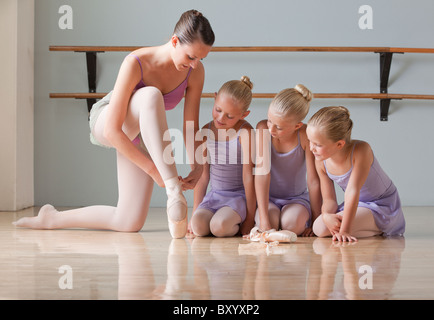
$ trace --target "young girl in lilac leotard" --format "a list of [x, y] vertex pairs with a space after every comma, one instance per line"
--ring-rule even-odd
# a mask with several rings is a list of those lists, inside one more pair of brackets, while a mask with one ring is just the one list
[[[252, 138], [254, 145], [253, 129], [249, 123], [243, 119], [249, 114], [248, 108], [252, 98], [252, 84], [247, 76], [239, 80], [227, 81], [216, 95], [215, 102], [212, 113], [213, 120], [203, 127], [203, 136], [206, 143], [204, 154], [207, 159], [202, 176], [194, 191], [194, 202], [193, 215], [190, 222], [190, 231], [198, 236], [206, 236], [211, 234], [218, 237], [234, 236], [241, 230], [241, 234], [248, 234], [253, 226], [254, 211], [256, 206], [253, 173], [253, 163], [251, 155]], [[208, 184], [211, 188], [207, 193]]]
[[[403, 235], [405, 228], [405, 221], [397, 188], [380, 166], [370, 146], [367, 142], [351, 139], [351, 132], [353, 124], [348, 111], [345, 107], [326, 107], [318, 111], [308, 122], [307, 133], [312, 151], [315, 156], [317, 170], [320, 177], [323, 200], [321, 216], [315, 221], [313, 231], [319, 237], [332, 236], [333, 240], [344, 241], [355, 241], [360, 237], [365, 237], [383, 234], [389, 236]], [[334, 185], [335, 181], [345, 192], [344, 201], [341, 205], [337, 205]]]
[[294, 88], [285, 89], [278, 93], [271, 103], [268, 112], [268, 119], [257, 123], [257, 153], [255, 181], [255, 185], [258, 207], [255, 219], [257, 227], [262, 231], [283, 229], [291, 231], [299, 235], [312, 236], [311, 225], [319, 213], [321, 202], [319, 180], [315, 169], [313, 156], [309, 149], [309, 145], [306, 135], [306, 125], [302, 123], [308, 112], [312, 94], [305, 86], [299, 84]]

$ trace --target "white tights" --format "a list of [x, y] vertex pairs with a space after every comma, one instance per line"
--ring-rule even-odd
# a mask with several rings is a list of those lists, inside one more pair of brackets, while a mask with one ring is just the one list
[[[309, 218], [309, 213], [307, 209], [302, 205], [294, 203], [295, 204], [288, 204], [282, 207], [282, 211], [273, 203], [269, 201], [268, 214], [269, 218], [272, 229], [281, 230], [279, 229], [292, 231], [298, 235], [302, 234], [306, 227], [306, 224]], [[257, 226], [260, 226], [259, 215], [258, 209], [255, 216], [255, 222]]]
[[238, 213], [229, 207], [223, 207], [214, 213], [213, 212], [203, 208], [200, 208], [195, 211], [191, 219], [191, 228], [194, 234], [198, 236], [207, 236], [211, 234], [217, 237], [231, 237], [236, 235], [239, 230], [239, 226], [241, 222], [241, 218]]
[[[372, 211], [370, 209], [362, 207], [358, 207], [352, 225], [350, 233], [353, 236], [357, 238], [369, 237], [381, 234], [381, 230], [376, 226]], [[322, 218], [321, 214], [315, 221], [313, 225], [313, 231], [316, 236], [321, 237], [327, 237], [332, 235], [329, 230], [326, 226]], [[342, 216], [344, 212], [340, 212], [336, 213]]]
[[[154, 182], [150, 176], [117, 151], [118, 202], [116, 207], [108, 206], [91, 206], [65, 211], [59, 213], [50, 204], [42, 207], [37, 217], [28, 217], [18, 220], [15, 224], [19, 227], [27, 227], [40, 229], [83, 228], [136, 232], [142, 228], [147, 216], [153, 188]], [[160, 91], [153, 87], [146, 87], [138, 90], [132, 97], [123, 127], [124, 133], [132, 140], [140, 133], [152, 159], [164, 181], [177, 181], [178, 174], [175, 164], [167, 164], [163, 158], [163, 151], [170, 147], [170, 141], [163, 141], [163, 134], [168, 128], [163, 97]], [[96, 122], [93, 132], [96, 139], [101, 143], [110, 147], [109, 142], [104, 139], [103, 134], [107, 109], [109, 105], [101, 113]], [[173, 215], [172, 220], [181, 220], [185, 217]], [[141, 149], [144, 154], [148, 152]]]

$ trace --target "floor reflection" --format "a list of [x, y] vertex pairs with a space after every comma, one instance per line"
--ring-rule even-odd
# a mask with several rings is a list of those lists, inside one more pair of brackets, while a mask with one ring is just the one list
[[[310, 238], [299, 238], [296, 243], [284, 244], [267, 249], [264, 245], [237, 238], [222, 239], [209, 237], [171, 240], [166, 232], [123, 233], [85, 230], [69, 230], [47, 231], [7, 229], [0, 232], [0, 297], [4, 299], [138, 299], [215, 300], [322, 299], [388, 299], [400, 272], [401, 256], [405, 248], [405, 238], [380, 238], [362, 239], [353, 244], [337, 244], [328, 239]], [[73, 273], [72, 289], [60, 289], [59, 281], [63, 274], [59, 273], [59, 266], [70, 266]]]
[[342, 243], [332, 242], [328, 239], [317, 238], [313, 243], [313, 251], [318, 255], [320, 259], [313, 259], [310, 270], [312, 276], [310, 277], [308, 294], [306, 298], [313, 299], [388, 299], [394, 286], [400, 270], [401, 255], [405, 247], [405, 237], [389, 238], [375, 237], [360, 240], [356, 243]]

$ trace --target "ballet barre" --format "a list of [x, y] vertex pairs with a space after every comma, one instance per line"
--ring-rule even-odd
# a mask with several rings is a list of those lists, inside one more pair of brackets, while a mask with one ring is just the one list
[[[380, 100], [380, 121], [388, 121], [389, 109], [391, 100], [415, 99], [424, 100], [434, 100], [434, 94], [392, 94], [388, 93], [388, 84], [393, 54], [418, 53], [426, 53], [430, 54], [434, 53], [434, 48], [411, 48], [389, 47], [349, 47], [285, 46], [221, 46], [212, 48], [210, 52], [365, 52], [379, 54], [380, 74], [380, 84], [379, 93], [313, 93], [315, 99], [369, 99]], [[85, 53], [87, 66], [88, 84], [89, 91], [85, 93], [50, 93], [50, 98], [64, 98], [87, 99], [88, 112], [96, 101], [103, 97], [108, 93], [100, 93], [96, 92], [96, 76], [97, 54], [107, 52], [131, 52], [145, 46], [50, 46], [48, 50], [56, 52], [76, 52]], [[276, 93], [254, 93], [252, 98], [273, 98]], [[201, 98], [210, 98], [214, 97], [214, 93], [203, 93]]]

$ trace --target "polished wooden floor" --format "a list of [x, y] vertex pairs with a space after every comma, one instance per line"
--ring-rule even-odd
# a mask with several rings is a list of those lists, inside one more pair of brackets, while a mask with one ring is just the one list
[[340, 245], [328, 239], [310, 238], [298, 238], [295, 243], [266, 248], [261, 244], [247, 241], [239, 237], [221, 239], [210, 237], [172, 240], [169, 234], [164, 209], [152, 209], [142, 230], [138, 233], [124, 233], [88, 230], [58, 230], [46, 231], [15, 228], [11, 223], [21, 217], [35, 215], [39, 208], [31, 208], [18, 212], [0, 212], [0, 300], [71, 300], [139, 299], [156, 300], [305, 300], [322, 299], [429, 300], [434, 299], [434, 207], [406, 207], [407, 230], [404, 237], [387, 239], [380, 237], [361, 239], [355, 244]]

